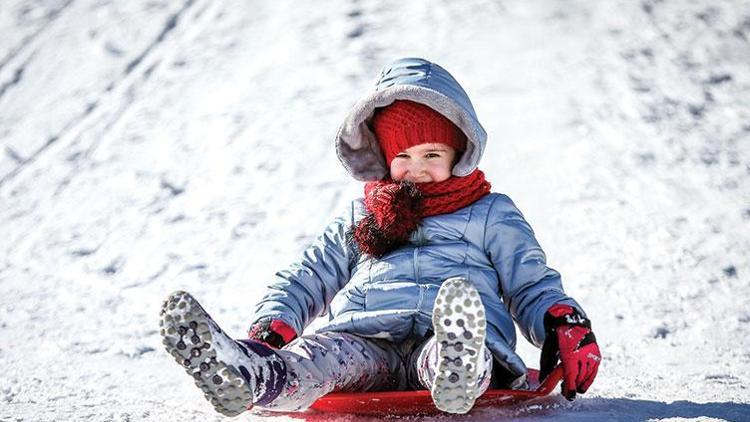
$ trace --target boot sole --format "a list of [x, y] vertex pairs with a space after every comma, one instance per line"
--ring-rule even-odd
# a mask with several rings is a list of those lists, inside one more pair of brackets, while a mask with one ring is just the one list
[[485, 359], [479, 354], [484, 352], [483, 347], [486, 335], [486, 319], [483, 306], [478, 291], [470, 282], [464, 279], [455, 278], [445, 281], [438, 292], [433, 311], [432, 320], [439, 352], [439, 362], [431, 393], [435, 406], [442, 411], [460, 414], [467, 413], [473, 406], [479, 392], [478, 373], [480, 359]]
[[238, 347], [213, 321], [209, 315], [189, 293], [179, 291], [170, 295], [163, 304], [160, 314], [160, 332], [166, 349], [194, 380], [196, 385], [203, 391], [206, 398], [214, 407], [217, 412], [227, 416], [236, 416], [252, 407], [252, 393], [241, 373], [223, 359], [225, 351], [241, 353]]

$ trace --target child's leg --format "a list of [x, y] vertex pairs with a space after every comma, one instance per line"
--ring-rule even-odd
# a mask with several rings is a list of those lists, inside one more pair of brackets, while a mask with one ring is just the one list
[[321, 396], [334, 391], [370, 391], [403, 389], [406, 385], [405, 368], [395, 346], [387, 342], [368, 339], [346, 333], [329, 332], [300, 337], [277, 352], [286, 364], [286, 382], [281, 394], [269, 404], [262, 406], [263, 409], [292, 411], [305, 409]]
[[[433, 335], [421, 345], [410, 357], [409, 366], [413, 372], [409, 379], [416, 379], [421, 387], [428, 390], [432, 390], [441, 359], [440, 356], [439, 344]], [[493, 365], [493, 357], [489, 349], [483, 346], [483, 361], [478, 365], [481, 369], [477, 384], [479, 387], [476, 397], [480, 396], [490, 387], [491, 376]]]
[[421, 381], [431, 392], [436, 407], [449, 413], [465, 413], [469, 411], [477, 398], [487, 390], [491, 380], [492, 356], [485, 345], [486, 323], [483, 304], [475, 287], [467, 280], [460, 278], [445, 280], [439, 291], [434, 305], [432, 318], [435, 336], [428, 340], [421, 350], [418, 359], [418, 374]]
[[398, 388], [405, 385], [404, 366], [394, 346], [386, 342], [366, 339], [343, 333], [329, 333], [301, 337], [282, 350], [274, 350], [264, 344], [248, 340], [235, 341], [224, 333], [192, 296], [185, 292], [175, 292], [165, 301], [161, 313], [162, 336], [165, 347], [195, 380], [196, 384], [219, 413], [234, 417], [252, 406], [277, 410], [299, 410], [307, 408], [319, 397], [332, 391], [359, 391]]
[[197, 386], [203, 391], [206, 398], [214, 407], [216, 411], [228, 416], [235, 416], [245, 411], [255, 403], [268, 403], [280, 394], [285, 381], [285, 374], [284, 362], [274, 350], [264, 344], [248, 341], [237, 342], [225, 334], [192, 296], [185, 292], [175, 292], [167, 298], [162, 307], [160, 323], [164, 346], [175, 359], [194, 379]]

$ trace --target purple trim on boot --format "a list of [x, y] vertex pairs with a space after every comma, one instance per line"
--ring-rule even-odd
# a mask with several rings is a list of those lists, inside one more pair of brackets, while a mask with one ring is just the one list
[[252, 340], [246, 339], [236, 340], [236, 342], [246, 347], [241, 347], [247, 356], [251, 359], [255, 357], [250, 355], [247, 349], [250, 349], [251, 352], [258, 356], [263, 357], [268, 357], [272, 356], [276, 354], [273, 349], [266, 345], [260, 342]]
[[[263, 383], [264, 393], [260, 395], [261, 387], [260, 383], [255, 382], [255, 387], [253, 405], [264, 406], [270, 403], [280, 395], [286, 382], [286, 367], [284, 362], [278, 354], [271, 348], [261, 343], [250, 340], [237, 340], [238, 344], [248, 358], [257, 363], [257, 371], [252, 375], [245, 366], [240, 365], [239, 369], [248, 384], [252, 386], [251, 379], [252, 378]], [[265, 378], [261, 377], [263, 371], [259, 370], [261, 365], [265, 365], [267, 369]]]

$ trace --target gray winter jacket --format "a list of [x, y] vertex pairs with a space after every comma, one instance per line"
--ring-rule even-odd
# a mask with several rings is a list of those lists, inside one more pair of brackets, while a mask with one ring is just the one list
[[[424, 337], [431, 328], [431, 312], [438, 289], [445, 279], [461, 276], [469, 280], [478, 288], [486, 309], [487, 325], [487, 345], [499, 363], [516, 375], [526, 374], [525, 365], [515, 352], [516, 338], [513, 320], [528, 340], [541, 348], [544, 338], [543, 315], [554, 303], [565, 303], [581, 308], [564, 294], [559, 273], [547, 266], [545, 255], [521, 213], [507, 196], [493, 193], [456, 212], [426, 218], [411, 236], [410, 243], [376, 260], [358, 253], [356, 246], [349, 241], [347, 233], [365, 214], [362, 199], [355, 200], [304, 253], [301, 259], [276, 275], [255, 310], [255, 321], [270, 318], [279, 319], [292, 326], [299, 335], [315, 317], [328, 314], [329, 321], [317, 331], [344, 331], [368, 337], [387, 339], [398, 342], [412, 336]], [[466, 175], [476, 168], [484, 148], [486, 137], [467, 95], [448, 72], [436, 65], [421, 59], [402, 59], [384, 68], [373, 92], [356, 105], [341, 127], [337, 140], [337, 150], [344, 165], [357, 180], [377, 180], [388, 174], [374, 135], [367, 124], [375, 108], [384, 106], [398, 99], [408, 99], [429, 105], [453, 121], [467, 134], [468, 148], [452, 171], [456, 175]]]

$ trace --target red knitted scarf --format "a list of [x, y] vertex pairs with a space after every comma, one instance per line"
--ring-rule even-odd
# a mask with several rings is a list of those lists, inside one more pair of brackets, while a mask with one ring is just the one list
[[486, 181], [482, 171], [477, 170], [464, 177], [452, 177], [444, 181], [416, 184], [409, 182], [396, 182], [390, 179], [366, 183], [364, 203], [368, 214], [354, 227], [353, 236], [362, 252], [378, 258], [395, 249], [408, 243], [410, 235], [417, 227], [423, 218], [453, 212], [471, 204], [490, 192], [490, 183]]

